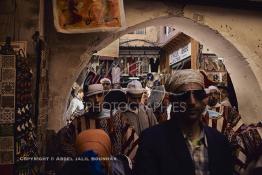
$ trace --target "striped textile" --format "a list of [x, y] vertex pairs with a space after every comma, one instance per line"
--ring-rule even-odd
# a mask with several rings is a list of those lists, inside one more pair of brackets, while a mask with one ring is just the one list
[[68, 125], [59, 130], [60, 131], [56, 134], [57, 148], [57, 152], [58, 156], [73, 157], [77, 156], [76, 155], [76, 151], [74, 147], [74, 142], [76, 138], [75, 131], [74, 133], [75, 129], [74, 126], [70, 125]]
[[115, 155], [119, 154], [123, 154], [127, 156], [128, 156], [132, 161], [136, 153], [136, 151], [138, 147], [138, 136], [134, 128], [130, 126], [130, 124], [126, 122], [120, 112], [116, 112], [108, 121], [107, 119], [107, 123], [109, 123], [108, 128], [110, 128], [110, 131], [108, 132], [111, 138], [113, 150], [113, 154]]
[[[115, 155], [120, 154], [124, 154], [132, 160], [136, 152], [137, 147], [138, 137], [134, 129], [127, 123], [123, 123], [120, 113], [117, 112], [111, 116], [113, 117], [108, 117], [100, 119], [94, 119], [94, 116], [90, 116], [87, 114], [80, 116], [76, 117], [69, 125], [64, 128], [62, 134], [60, 134], [60, 142], [63, 142], [62, 146], [66, 146], [70, 145], [70, 149], [66, 149], [70, 152], [74, 152], [72, 149], [72, 145], [75, 141], [76, 136], [81, 132], [85, 130], [93, 128], [102, 129], [109, 135], [111, 140], [112, 146], [112, 154]], [[63, 151], [63, 155], [69, 154], [65, 151]], [[65, 150], [62, 147], [61, 150]]]
[[231, 143], [235, 152], [235, 163], [236, 161], [235, 168], [236, 174], [240, 174], [243, 173], [251, 161], [253, 161], [257, 154], [259, 146], [262, 144], [262, 127], [258, 125], [249, 125], [247, 126], [242, 126], [233, 136], [231, 140]]
[[236, 109], [222, 106], [223, 107], [215, 108], [217, 112], [223, 113], [223, 115], [215, 119], [208, 116], [207, 112], [203, 118], [204, 123], [224, 134], [228, 139], [233, 148], [234, 168], [235, 174], [242, 174], [256, 153], [259, 146], [262, 142], [262, 126], [257, 125], [245, 125]]
[[222, 114], [222, 116], [218, 116], [217, 118], [213, 118], [209, 117], [208, 112], [205, 114], [204, 118], [204, 122], [209, 126], [218, 130], [219, 132], [224, 133], [225, 133], [225, 130], [227, 126], [228, 115], [228, 111], [229, 111], [228, 107], [227, 107], [220, 105], [219, 106], [214, 108], [215, 109], [211, 109]]

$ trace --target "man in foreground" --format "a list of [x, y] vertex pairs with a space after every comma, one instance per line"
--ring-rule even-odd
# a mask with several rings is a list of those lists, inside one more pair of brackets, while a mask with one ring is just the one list
[[176, 175], [233, 175], [232, 156], [231, 150], [227, 139], [217, 131], [201, 123], [201, 115], [206, 107], [203, 101], [202, 101], [206, 96], [204, 89], [204, 80], [202, 75], [198, 72], [194, 70], [182, 70], [178, 71], [170, 77], [166, 84], [166, 90], [171, 93], [172, 110], [171, 111], [171, 120], [155, 126], [142, 132], [137, 153], [135, 159], [134, 173], [137, 175], [166, 175], [171, 174]]

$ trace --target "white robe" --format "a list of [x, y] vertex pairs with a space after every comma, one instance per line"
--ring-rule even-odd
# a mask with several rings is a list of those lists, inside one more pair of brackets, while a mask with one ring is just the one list
[[112, 70], [111, 75], [112, 73], [112, 84], [120, 83], [120, 78], [121, 72], [120, 67], [113, 67]]

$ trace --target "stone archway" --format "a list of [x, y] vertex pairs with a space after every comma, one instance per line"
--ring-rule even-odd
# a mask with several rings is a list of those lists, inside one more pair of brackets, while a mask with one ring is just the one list
[[[89, 61], [93, 53], [92, 51], [99, 50], [105, 47], [119, 37], [129, 32], [143, 27], [155, 25], [159, 25], [174, 24], [178, 30], [183, 32], [201, 43], [210, 47], [217, 55], [225, 58], [225, 65], [233, 81], [239, 104], [240, 111], [245, 121], [249, 123], [251, 122], [255, 122], [261, 119], [260, 114], [262, 114], [262, 108], [260, 102], [262, 99], [261, 89], [252, 69], [247, 61], [231, 42], [226, 39], [216, 31], [205, 25], [197, 23], [193, 20], [182, 15], [169, 15], [167, 12], [159, 14], [153, 17], [151, 16], [145, 16], [141, 22], [135, 22], [128, 25], [129, 26], [126, 30], [108, 34], [93, 47], [92, 50], [89, 49], [81, 55], [80, 59], [74, 62], [76, 68], [72, 68], [71, 72], [62, 76], [66, 79], [65, 84], [65, 90], [61, 91], [61, 94], [55, 94], [55, 103], [59, 103], [59, 109], [55, 109], [52, 105], [50, 110], [55, 112], [55, 114], [49, 113], [50, 121], [54, 121], [54, 117], [62, 116], [66, 108], [66, 103], [69, 96], [69, 92], [72, 84], [85, 66]], [[50, 123], [49, 128], [57, 130], [62, 127], [60, 120], [62, 119], [55, 118], [55, 123]]]
[[[117, 33], [112, 37], [106, 38], [101, 44], [97, 46], [97, 50], [104, 47], [115, 39], [123, 35], [139, 28], [143, 28], [148, 26], [159, 25], [175, 24], [175, 28], [181, 31], [199, 41], [199, 42], [209, 46], [213, 50], [220, 56], [225, 58], [225, 65], [231, 77], [236, 90], [236, 94], [239, 101], [240, 112], [243, 116], [246, 122], [250, 122], [249, 117], [255, 114], [259, 114], [259, 110], [257, 104], [262, 97], [257, 95], [261, 92], [255, 76], [252, 71], [245, 59], [242, 55], [233, 45], [217, 32], [206, 26], [201, 25], [194, 22], [192, 20], [180, 17], [162, 17], [156, 19], [150, 20], [145, 22], [131, 27], [124, 31]], [[252, 92], [247, 90], [251, 87], [247, 87], [248, 84], [252, 84]], [[256, 99], [252, 98], [255, 96], [259, 97]], [[249, 112], [253, 110], [253, 114]], [[249, 110], [246, 109], [248, 106]], [[251, 121], [253, 122], [257, 120]]]

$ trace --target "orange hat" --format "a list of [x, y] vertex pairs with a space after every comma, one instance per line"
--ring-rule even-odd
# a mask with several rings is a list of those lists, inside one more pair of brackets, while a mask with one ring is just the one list
[[103, 157], [109, 157], [111, 154], [111, 142], [109, 137], [106, 132], [101, 129], [89, 129], [82, 132], [77, 136], [75, 145], [76, 147], [77, 153], [80, 154], [86, 151], [91, 150], [92, 150], [98, 154], [98, 156]]

